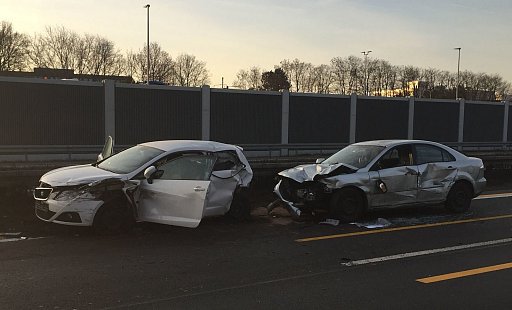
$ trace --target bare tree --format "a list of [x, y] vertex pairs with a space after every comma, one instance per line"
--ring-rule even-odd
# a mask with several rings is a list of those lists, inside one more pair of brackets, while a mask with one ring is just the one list
[[75, 64], [74, 51], [79, 41], [79, 37], [76, 33], [66, 29], [62, 26], [56, 27], [47, 26], [44, 34], [36, 34], [32, 40], [32, 48], [31, 59], [34, 64], [39, 67], [66, 69], [74, 69]]
[[113, 42], [103, 37], [86, 34], [81, 36], [63, 27], [51, 27], [47, 26], [44, 34], [36, 34], [31, 42], [31, 50], [30, 57], [33, 64], [37, 67], [64, 69], [72, 69], [78, 74], [113, 75], [118, 75], [123, 71], [124, 59], [122, 55], [115, 47]]
[[[165, 51], [161, 47], [158, 43], [152, 42], [150, 45], [150, 76], [149, 80], [166, 82], [173, 85], [177, 84], [173, 70], [174, 65], [171, 56]], [[138, 51], [137, 53], [129, 52], [127, 56], [126, 70], [126, 74], [133, 76], [137, 81], [143, 81], [147, 79], [147, 47], [142, 48], [144, 49]]]
[[236, 80], [233, 82], [233, 86], [243, 89], [250, 90], [256, 90], [261, 89], [262, 85], [261, 81], [262, 71], [259, 67], [254, 66], [247, 70], [242, 69], [238, 72], [236, 76]]
[[313, 71], [315, 77], [315, 92], [325, 94], [329, 94], [331, 91], [331, 86], [334, 80], [334, 77], [333, 72], [330, 66], [323, 64], [322, 65], [315, 67]]
[[311, 76], [308, 76], [313, 69], [313, 65], [299, 60], [296, 57], [293, 61], [285, 60], [281, 61], [279, 66], [275, 66], [281, 68], [285, 72], [289, 79], [292, 85], [291, 89], [293, 89], [297, 92], [305, 92], [309, 85], [310, 90], [312, 85]]
[[7, 71], [22, 70], [26, 68], [28, 57], [28, 52], [29, 40], [27, 36], [23, 34], [14, 31], [11, 23], [3, 21], [0, 24], [0, 71]]
[[209, 83], [209, 74], [206, 68], [206, 63], [202, 61], [197, 60], [195, 56], [187, 54], [180, 54], [176, 59], [174, 63], [174, 74], [176, 82], [176, 85], [189, 87], [200, 86], [204, 85]]

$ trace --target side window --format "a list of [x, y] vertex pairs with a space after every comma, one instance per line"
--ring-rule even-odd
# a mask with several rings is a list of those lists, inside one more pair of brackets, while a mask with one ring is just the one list
[[410, 166], [414, 164], [413, 154], [411, 145], [401, 145], [393, 148], [383, 155], [374, 168], [379, 169], [384, 169], [405, 166]]
[[442, 151], [443, 155], [443, 160], [444, 162], [448, 162], [455, 161], [456, 160], [454, 156], [447, 151], [443, 149]]
[[215, 162], [215, 157], [208, 155], [185, 155], [169, 161], [158, 167], [158, 170], [163, 170], [163, 175], [158, 179], [165, 180], [209, 180], [213, 165]]
[[216, 152], [217, 158], [217, 159], [213, 168], [213, 171], [237, 170], [241, 167], [241, 163], [236, 155], [230, 152], [218, 152], [217, 154]]
[[418, 144], [420, 145], [416, 145], [416, 149], [417, 163], [419, 165], [427, 163], [433, 163], [438, 162], [451, 161], [455, 159], [444, 150], [438, 147], [430, 145], [422, 144]]

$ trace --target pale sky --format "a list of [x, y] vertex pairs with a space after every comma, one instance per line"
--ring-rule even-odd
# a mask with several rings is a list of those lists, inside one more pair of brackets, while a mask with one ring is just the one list
[[97, 34], [112, 40], [123, 53], [129, 50], [137, 51], [146, 44], [146, 4], [150, 3], [150, 40], [158, 42], [173, 58], [182, 53], [191, 54], [206, 62], [212, 87], [220, 87], [222, 76], [226, 85], [231, 85], [239, 70], [257, 66], [265, 70], [273, 69], [281, 60], [298, 58], [315, 65], [328, 64], [333, 57], [361, 56], [362, 50], [373, 50], [370, 56], [386, 60], [395, 65], [409, 65], [435, 68], [457, 72], [457, 52], [453, 47], [461, 47], [461, 69], [491, 74], [498, 73], [507, 81], [512, 82], [512, 35], [512, 0], [279, 0], [50, 0], [0, 0], [0, 20], [11, 22], [15, 30], [31, 35], [43, 32], [46, 25], [63, 26], [80, 34]]

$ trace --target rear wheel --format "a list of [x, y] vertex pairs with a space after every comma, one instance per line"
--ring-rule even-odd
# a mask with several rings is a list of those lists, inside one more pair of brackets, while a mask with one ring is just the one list
[[102, 206], [96, 215], [94, 219], [93, 227], [96, 232], [102, 234], [116, 234], [128, 231], [132, 227], [135, 222], [133, 216], [130, 211], [126, 204], [119, 201], [115, 202], [111, 202]]
[[470, 186], [464, 183], [460, 182], [454, 184], [448, 194], [447, 199], [445, 205], [448, 210], [452, 212], [459, 213], [464, 212], [468, 210], [470, 206], [472, 198], [472, 192]]
[[235, 192], [230, 208], [226, 215], [227, 216], [237, 221], [249, 220], [251, 216], [250, 215], [250, 207], [248, 193], [248, 189], [244, 188], [238, 188]]
[[342, 189], [335, 193], [331, 199], [329, 213], [331, 217], [335, 218], [345, 222], [349, 222], [354, 221], [360, 219], [364, 215], [365, 207], [364, 203], [364, 199], [362, 195], [358, 190], [351, 188], [345, 188], [347, 189]]

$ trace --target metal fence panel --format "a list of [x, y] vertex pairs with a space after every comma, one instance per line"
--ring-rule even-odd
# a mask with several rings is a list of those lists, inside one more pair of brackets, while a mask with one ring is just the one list
[[87, 86], [71, 85], [60, 83], [25, 83], [0, 81], [0, 144], [5, 145], [95, 145], [102, 144], [104, 139], [104, 115], [103, 86]]
[[296, 96], [290, 95], [289, 124], [289, 143], [348, 143], [350, 130], [350, 98], [330, 97]]
[[503, 129], [503, 121], [504, 105], [479, 104], [467, 103], [465, 104], [464, 125], [464, 142], [498, 142], [502, 141]]
[[211, 128], [210, 134], [212, 140], [236, 144], [268, 144], [281, 142], [282, 106], [282, 100], [280, 95], [250, 93], [243, 93], [213, 92], [212, 90], [210, 99], [211, 111]]
[[115, 121], [116, 125], [116, 144], [130, 145], [148, 141], [178, 139], [201, 139], [201, 94], [200, 89], [187, 91], [181, 90], [146, 88], [138, 88], [116, 87]]
[[381, 139], [407, 139], [408, 133], [408, 120], [409, 100], [386, 99], [378, 98], [379, 99], [358, 98], [357, 105], [356, 136], [356, 141], [363, 141]]
[[450, 102], [419, 100], [415, 99], [414, 116], [414, 126], [413, 137], [416, 139], [427, 140], [441, 142], [458, 142], [459, 104], [460, 103], [454, 101]]

